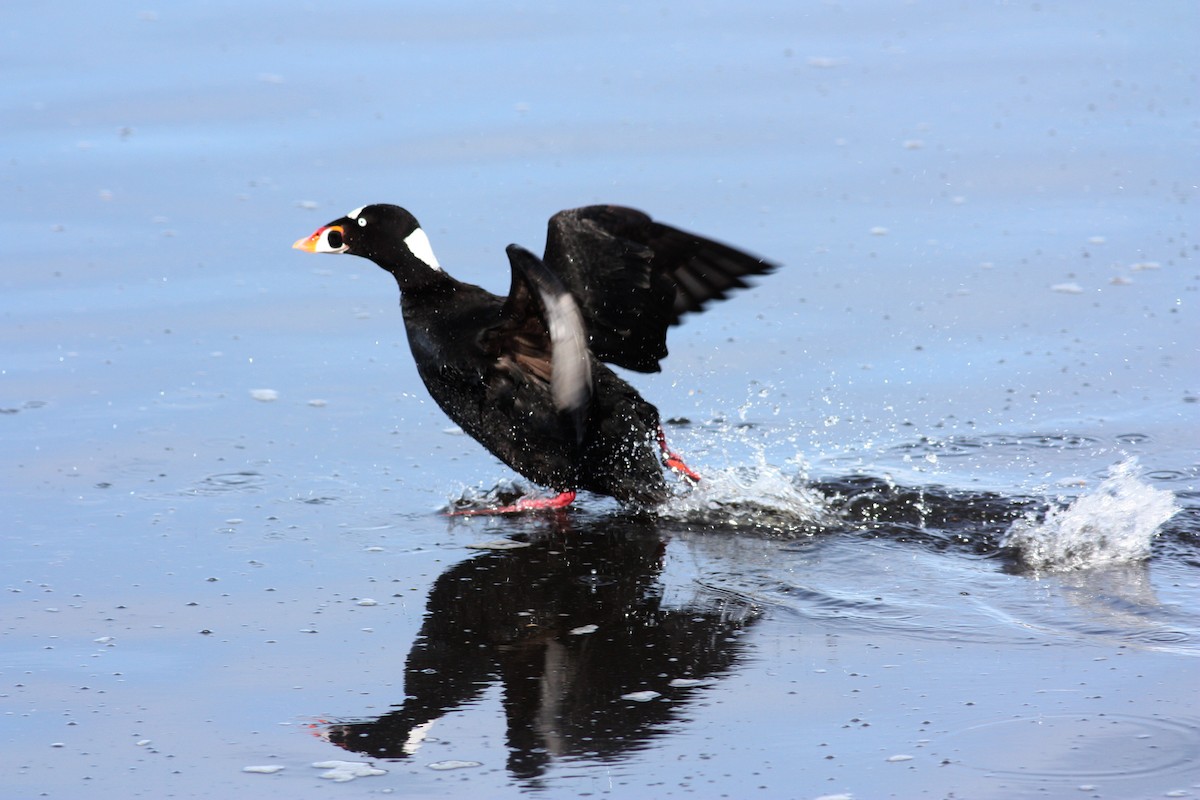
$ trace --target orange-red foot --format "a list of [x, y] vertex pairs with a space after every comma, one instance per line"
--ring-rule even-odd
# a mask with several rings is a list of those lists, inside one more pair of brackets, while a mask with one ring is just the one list
[[661, 452], [663, 464], [685, 479], [693, 483], [697, 483], [701, 480], [700, 475], [685, 464], [680, 456], [670, 449], [666, 441], [665, 434], [660, 425], [657, 430], [657, 439]]
[[474, 516], [512, 514], [531, 511], [558, 510], [567, 508], [574, 500], [576, 496], [576, 491], [563, 491], [554, 497], [546, 498], [522, 498], [510, 505], [486, 508], [461, 510], [449, 512], [447, 516]]

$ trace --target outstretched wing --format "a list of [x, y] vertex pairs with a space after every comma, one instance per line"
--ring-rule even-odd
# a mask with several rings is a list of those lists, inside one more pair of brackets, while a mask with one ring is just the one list
[[707, 302], [724, 299], [730, 290], [747, 287], [746, 276], [767, 274], [777, 265], [715, 241], [659, 223], [638, 210], [617, 206], [591, 206], [559, 212], [550, 219], [544, 262], [577, 298], [589, 334], [591, 351], [601, 360], [643, 372], [659, 371], [659, 361], [667, 355], [666, 331], [685, 314], [702, 310]]
[[502, 372], [514, 370], [522, 374], [523, 383], [535, 382], [548, 386], [554, 409], [570, 440], [577, 446], [583, 441], [592, 386], [590, 357], [588, 352], [586, 326], [575, 299], [559, 278], [531, 253], [516, 245], [510, 245], [507, 250], [512, 270], [511, 288], [502, 308], [500, 324], [489, 331], [485, 347], [495, 355]]

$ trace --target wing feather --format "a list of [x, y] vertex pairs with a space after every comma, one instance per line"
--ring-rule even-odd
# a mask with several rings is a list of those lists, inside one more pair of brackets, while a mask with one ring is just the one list
[[495, 355], [499, 366], [520, 372], [525, 379], [540, 382], [548, 388], [555, 412], [577, 446], [583, 441], [592, 388], [591, 367], [585, 323], [576, 300], [558, 278], [534, 255], [516, 245], [510, 245], [507, 250], [512, 270], [512, 285], [501, 312], [501, 323], [488, 333], [487, 349]]
[[729, 246], [652, 220], [643, 212], [620, 206], [600, 205], [559, 212], [550, 221], [544, 262], [579, 301], [593, 353], [601, 360], [638, 371], [659, 371], [659, 361], [667, 355], [666, 329], [679, 323], [684, 314], [701, 311], [708, 302], [724, 299], [731, 290], [748, 287], [745, 277], [770, 273], [777, 265]]

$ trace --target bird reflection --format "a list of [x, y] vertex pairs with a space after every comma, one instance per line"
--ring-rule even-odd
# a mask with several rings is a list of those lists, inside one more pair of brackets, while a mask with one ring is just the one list
[[[406, 659], [404, 701], [377, 719], [333, 725], [327, 731], [328, 740], [346, 749], [377, 758], [403, 758], [416, 753], [428, 729], [441, 717], [468, 704], [498, 683], [503, 689], [503, 707], [507, 721], [508, 769], [516, 778], [537, 778], [556, 757], [581, 755], [610, 760], [639, 747], [663, 731], [699, 690], [696, 684], [725, 673], [737, 662], [742, 648], [736, 633], [754, 622], [758, 613], [747, 600], [714, 596], [685, 607], [665, 600], [660, 578], [667, 540], [653, 519], [626, 516], [578, 523], [562, 512], [541, 522], [546, 528], [531, 530], [523, 523], [530, 547], [501, 552], [489, 551], [456, 564], [438, 578], [430, 591], [424, 624]], [[664, 696], [646, 703], [622, 696], [647, 690]]]

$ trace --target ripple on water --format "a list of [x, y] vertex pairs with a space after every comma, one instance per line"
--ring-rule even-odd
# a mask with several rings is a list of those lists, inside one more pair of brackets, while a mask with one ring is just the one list
[[[695, 579], [707, 592], [735, 596], [760, 608], [769, 608], [778, 621], [794, 620], [808, 630], [813, 624], [839, 630], [849, 625], [863, 635], [874, 632], [911, 640], [1027, 646], [1046, 641], [1041, 633], [1019, 624], [999, 624], [989, 604], [1005, 602], [1007, 586], [1014, 578], [995, 571], [986, 561], [978, 559], [948, 559], [938, 552], [913, 555], [911, 547], [887, 540], [869, 541], [839, 537], [817, 537], [803, 544], [783, 549], [770, 542], [750, 553], [743, 538], [737, 569], [707, 570]], [[706, 546], [695, 537], [679, 536], [697, 550]], [[973, 586], [970, 593], [962, 591], [962, 586]]]
[[1167, 483], [1194, 484], [1200, 480], [1200, 463], [1181, 469], [1160, 469], [1148, 470], [1144, 472], [1144, 477], [1157, 483]]
[[769, 587], [765, 586], [753, 591], [756, 600], [768, 602], [776, 607], [784, 607], [801, 614], [807, 618], [844, 621], [851, 620], [876, 628], [913, 627], [921, 615], [916, 610], [894, 602], [886, 601], [881, 597], [870, 597], [852, 592], [779, 583]]
[[[981, 450], [1001, 448], [1017, 453], [1045, 450], [1074, 451], [1095, 448], [1105, 445], [1101, 439], [1088, 435], [1069, 433], [1029, 433], [1025, 434], [987, 434], [976, 436], [952, 436], [944, 438], [923, 437], [918, 441], [895, 446], [892, 451], [910, 455], [935, 455], [939, 457], [950, 457], [971, 455]], [[1141, 434], [1127, 434], [1116, 438], [1119, 443], [1130, 444]], [[1148, 436], [1135, 441], [1146, 441]]]
[[238, 472], [219, 473], [204, 478], [190, 489], [185, 491], [186, 494], [211, 496], [231, 493], [254, 492], [260, 491], [266, 483], [266, 478], [262, 474], [251, 471], [236, 471]]
[[1063, 781], [1065, 787], [1094, 781], [1167, 776], [1194, 767], [1196, 753], [1200, 751], [1200, 729], [1194, 721], [1105, 713], [1080, 713], [1022, 717], [982, 723], [948, 734], [944, 745], [953, 752], [944, 753], [952, 762], [997, 775], [1038, 782]]
[[1074, 640], [1093, 643], [1108, 642], [1119, 646], [1192, 657], [1200, 656], [1200, 628], [1192, 609], [1161, 600], [1145, 563], [1110, 566], [1106, 568], [1040, 576], [1037, 583], [1046, 591], [976, 599], [980, 602], [979, 609], [991, 619], [992, 627], [1029, 633], [1037, 637], [1032, 641], [1055, 641]]
[[1141, 445], [1149, 442], [1151, 438], [1149, 435], [1137, 433], [1120, 434], [1115, 437], [1116, 441], [1122, 444], [1129, 445]]

